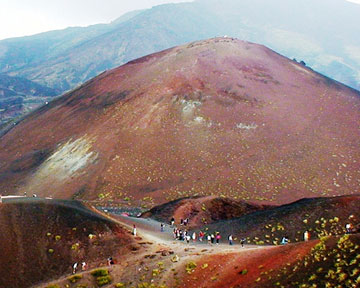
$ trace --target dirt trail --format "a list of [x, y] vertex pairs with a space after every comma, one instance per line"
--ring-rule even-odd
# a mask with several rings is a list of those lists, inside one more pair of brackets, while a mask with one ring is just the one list
[[[207, 257], [215, 255], [227, 255], [243, 253], [248, 253], [253, 250], [270, 250], [276, 246], [266, 246], [246, 245], [242, 248], [240, 244], [229, 245], [226, 236], [219, 245], [209, 245], [206, 240], [202, 242], [196, 241], [188, 244], [183, 241], [174, 240], [172, 232], [173, 227], [165, 223], [164, 233], [160, 231], [161, 223], [152, 219], [146, 219], [115, 215], [111, 215], [114, 220], [121, 225], [125, 226], [132, 230], [133, 225], [136, 225], [137, 231], [137, 236], [141, 239], [142, 243], [154, 243], [146, 246], [142, 255], [138, 255], [137, 259], [142, 259], [142, 261], [135, 263], [134, 260], [132, 265], [137, 267], [136, 273], [141, 274], [145, 266], [151, 271], [159, 268], [158, 263], [163, 263], [163, 270], [156, 280], [157, 283], [165, 284], [169, 287], [174, 287], [177, 282], [177, 273], [182, 274], [185, 270], [186, 265], [191, 262], [199, 262], [203, 257]], [[174, 258], [177, 258], [175, 262]]]
[[161, 232], [160, 228], [161, 222], [148, 218], [146, 219], [115, 215], [113, 214], [111, 218], [121, 225], [128, 227], [130, 229], [132, 229], [133, 225], [136, 225], [137, 231], [137, 235], [143, 238], [156, 243], [156, 244], [167, 245], [173, 247], [179, 246], [183, 248], [190, 247], [197, 250], [209, 249], [214, 250], [216, 254], [220, 251], [227, 251], [231, 252], [238, 251], [242, 251], [245, 249], [265, 249], [273, 247], [269, 246], [246, 245], [242, 248], [240, 244], [229, 245], [225, 235], [223, 235], [220, 245], [209, 245], [205, 239], [203, 242], [196, 241], [195, 243], [192, 241], [188, 244], [183, 241], [174, 240], [172, 232], [173, 227], [165, 223], [164, 232]]
[[[199, 261], [203, 256], [220, 255], [224, 255], [236, 253], [248, 252], [252, 250], [265, 249], [272, 249], [272, 246], [264, 247], [265, 246], [246, 245], [242, 249], [241, 245], [229, 245], [226, 239], [222, 239], [222, 243], [218, 245], [209, 245], [206, 241], [202, 243], [198, 241], [195, 243], [192, 242], [188, 244], [182, 241], [174, 240], [172, 234], [172, 229], [169, 225], [165, 224], [164, 232], [160, 232], [160, 222], [150, 219], [146, 219], [106, 214], [99, 211], [99, 213], [132, 231], [134, 223], [137, 229], [137, 235], [135, 238], [137, 245], [133, 251], [123, 261], [117, 261], [115, 265], [104, 267], [109, 269], [111, 275], [115, 282], [120, 280], [125, 283], [140, 283], [144, 281], [160, 283], [165, 284], [169, 287], [173, 287], [176, 280], [175, 271], [183, 271], [187, 263], [191, 261]], [[92, 281], [91, 270], [77, 273], [83, 275], [83, 281]], [[69, 275], [65, 276], [51, 283], [67, 284]], [[160, 270], [159, 276], [153, 277], [154, 270]], [[33, 286], [43, 288], [47, 287], [49, 283]], [[103, 286], [105, 287], [113, 287], [113, 285]]]

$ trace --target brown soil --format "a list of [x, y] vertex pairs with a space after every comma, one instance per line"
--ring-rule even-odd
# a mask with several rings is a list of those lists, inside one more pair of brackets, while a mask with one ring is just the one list
[[86, 261], [90, 267], [96, 267], [105, 262], [110, 255], [121, 259], [133, 248], [134, 242], [127, 231], [112, 221], [88, 209], [77, 202], [69, 201], [22, 199], [12, 203], [0, 204], [0, 287], [29, 287], [42, 281], [57, 278], [67, 273], [71, 273], [71, 266], [76, 262]]

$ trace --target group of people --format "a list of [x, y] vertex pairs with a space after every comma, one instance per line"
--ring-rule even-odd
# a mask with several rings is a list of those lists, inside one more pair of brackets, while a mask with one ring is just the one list
[[345, 226], [346, 234], [349, 234], [356, 233], [356, 229], [354, 229], [354, 227], [352, 223], [347, 223]]
[[[189, 218], [185, 218], [187, 219], [180, 219], [180, 225], [183, 226], [181, 225], [187, 226], [189, 222]], [[171, 223], [174, 223], [175, 221], [175, 220], [173, 217], [171, 220]]]
[[[74, 275], [77, 271], [78, 267], [78, 262], [75, 262], [72, 267], [73, 269], [72, 268], [72, 272]], [[86, 271], [87, 269], [87, 263], [84, 261], [82, 261], [81, 264], [81, 271]]]
[[[183, 230], [176, 227], [174, 227], [173, 232], [173, 236], [175, 240], [185, 241], [190, 244], [190, 241], [195, 242], [200, 241], [198, 242], [202, 242], [206, 241], [210, 244], [219, 244], [221, 239], [222, 238], [220, 233], [219, 232], [213, 233], [206, 233], [202, 231], [198, 232], [199, 233], [193, 232], [191, 233], [186, 229]], [[233, 241], [232, 235], [229, 235], [229, 244], [232, 245], [232, 241]]]
[[[197, 232], [189, 232], [185, 227], [182, 229], [181, 227], [186, 226], [189, 224], [189, 218], [181, 219], [180, 220], [180, 228], [176, 227], [174, 218], [173, 216], [169, 222], [171, 227], [173, 227], [173, 238], [176, 240], [184, 241], [187, 243], [193, 242], [194, 243], [198, 241], [201, 242], [206, 242], [210, 245], [216, 244], [216, 245], [220, 244], [222, 237], [220, 232], [213, 232], [213, 233], [201, 231]], [[234, 245], [234, 238], [232, 234], [227, 237], [229, 245]], [[241, 245], [243, 248], [246, 241], [246, 238], [243, 238], [239, 240]], [[164, 231], [163, 227], [165, 226], [161, 222], [161, 231]]]

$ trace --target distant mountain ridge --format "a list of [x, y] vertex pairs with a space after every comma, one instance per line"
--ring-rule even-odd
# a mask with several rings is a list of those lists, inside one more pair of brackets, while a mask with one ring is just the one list
[[245, 1], [225, 0], [199, 0], [194, 2], [162, 5], [150, 9], [131, 12], [108, 24], [95, 25], [84, 28], [72, 28], [44, 33], [28, 37], [0, 40], [0, 72], [20, 76], [50, 87], [64, 91], [72, 88], [104, 71], [145, 55], [187, 42], [222, 35], [234, 36], [244, 40], [263, 44], [289, 57], [304, 61], [313, 68], [322, 73], [355, 88], [360, 90], [360, 27], [360, 6], [341, 0], [319, 0], [315, 1], [275, 0], [270, 2], [265, 0]]
[[59, 91], [39, 84], [21, 77], [14, 77], [4, 74], [0, 74], [0, 127], [2, 123], [4, 123], [33, 109], [44, 104], [46, 101], [50, 101], [53, 97], [59, 94]]

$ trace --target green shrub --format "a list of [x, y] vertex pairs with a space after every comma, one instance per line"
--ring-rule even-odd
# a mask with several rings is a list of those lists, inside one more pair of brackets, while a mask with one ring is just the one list
[[126, 288], [126, 284], [122, 283], [116, 283], [114, 287], [117, 288]]
[[97, 285], [99, 286], [103, 286], [107, 284], [111, 283], [111, 276], [109, 275], [105, 275], [107, 276], [101, 276], [96, 278]]
[[104, 269], [100, 268], [100, 269], [93, 270], [91, 273], [92, 276], [96, 277], [105, 276], [109, 275], [108, 269]]
[[48, 249], [48, 253], [52, 254], [53, 252], [54, 254], [54, 249], [50, 248]]
[[56, 235], [55, 238], [56, 241], [58, 241], [62, 238], [61, 237], [60, 235]]
[[75, 283], [81, 279], [82, 279], [82, 275], [78, 274], [71, 276], [67, 279], [72, 283]]
[[160, 270], [158, 269], [153, 269], [152, 272], [152, 276], [155, 277], [159, 275], [160, 274]]
[[194, 262], [192, 261], [188, 263], [187, 263], [185, 268], [187, 273], [190, 274], [194, 271], [197, 266], [198, 265]]
[[72, 245], [71, 248], [73, 250], [78, 250], [80, 245], [79, 243], [76, 243]]

